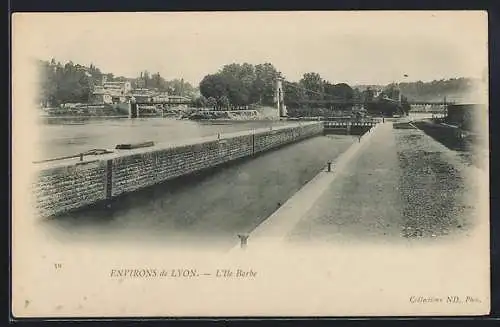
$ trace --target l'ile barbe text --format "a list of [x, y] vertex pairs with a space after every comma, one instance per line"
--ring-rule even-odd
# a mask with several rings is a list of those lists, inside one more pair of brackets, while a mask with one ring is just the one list
[[200, 271], [196, 269], [154, 269], [111, 269], [110, 274], [110, 278], [197, 278], [204, 277], [227, 278], [253, 278], [257, 277], [257, 272], [251, 269], [244, 269], [240, 268], [234, 269], [216, 269], [213, 271]]

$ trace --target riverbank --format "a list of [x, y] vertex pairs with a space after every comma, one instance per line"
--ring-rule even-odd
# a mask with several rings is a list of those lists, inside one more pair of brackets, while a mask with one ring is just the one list
[[475, 181], [474, 170], [455, 159], [454, 155], [417, 129], [390, 123], [392, 126], [381, 129], [368, 148], [342, 172], [342, 177], [336, 181], [287, 237], [290, 242], [365, 243], [392, 243], [412, 239], [436, 240], [468, 235], [478, 222], [478, 185]]
[[156, 143], [169, 142], [177, 142], [183, 140], [256, 129], [261, 128], [268, 128], [286, 125], [294, 122], [267, 120], [263, 121], [236, 122], [232, 121], [220, 122], [180, 120], [163, 118], [118, 119], [110, 118], [108, 119], [72, 119], [68, 120], [60, 119], [49, 122], [40, 122], [33, 132], [37, 135], [34, 139], [38, 153], [35, 153], [34, 160], [44, 160], [59, 157], [74, 155], [94, 149], [112, 149], [118, 144], [147, 142], [152, 141]]
[[387, 122], [374, 131], [368, 145], [357, 155], [349, 156], [348, 162], [341, 165], [333, 164], [334, 176], [326, 172], [321, 173], [250, 234], [248, 240], [248, 249], [258, 251], [261, 247], [295, 245], [320, 246], [338, 244], [403, 244], [409, 242], [429, 243], [470, 236], [478, 225], [486, 224], [483, 199], [478, 197], [485, 194], [481, 186], [486, 178], [476, 168], [463, 162], [454, 152], [432, 139], [405, 119], [398, 122]]
[[485, 137], [487, 137], [487, 132], [481, 134], [476, 132], [465, 131], [458, 127], [441, 123], [438, 121], [428, 119], [424, 120], [418, 120], [411, 123], [438, 142], [442, 144], [451, 150], [455, 151], [467, 164], [473, 165], [481, 169], [485, 169], [488, 159], [489, 150], [485, 146]]

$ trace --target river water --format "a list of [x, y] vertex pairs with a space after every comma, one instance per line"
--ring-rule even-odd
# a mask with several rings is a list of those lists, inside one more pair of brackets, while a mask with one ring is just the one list
[[[78, 154], [93, 149], [113, 149], [117, 144], [153, 141], [158, 143], [213, 135], [240, 131], [287, 124], [292, 122], [270, 120], [266, 121], [254, 121], [210, 122], [156, 118], [141, 118], [135, 119], [121, 118], [99, 119], [85, 119], [81, 118], [69, 119], [54, 118], [42, 120], [39, 126], [39, 136], [37, 140], [37, 147], [40, 151], [37, 159], [47, 159]], [[433, 117], [431, 113], [410, 113], [410, 119], [420, 119]]]
[[[159, 242], [164, 246], [168, 244], [175, 246], [216, 246], [222, 249], [230, 248], [238, 241], [237, 234], [251, 231], [320, 171], [324, 168], [327, 162], [336, 158], [358, 139], [354, 136], [331, 135], [315, 137], [246, 159], [130, 194], [118, 200], [111, 209], [88, 209], [40, 222], [51, 239], [65, 244], [69, 242], [124, 242], [128, 244], [136, 242]], [[40, 141], [46, 150], [45, 155], [51, 157], [70, 154], [91, 148], [112, 147], [118, 143], [152, 140], [157, 141], [212, 135], [219, 132], [225, 133], [285, 123], [283, 122], [248, 122], [217, 124], [186, 121], [154, 119], [90, 121], [82, 124], [47, 124], [42, 128], [45, 133]]]
[[47, 159], [77, 154], [92, 149], [112, 149], [118, 144], [152, 141], [156, 143], [180, 140], [234, 132], [278, 125], [288, 124], [291, 122], [279, 121], [255, 121], [209, 122], [156, 118], [148, 118], [130, 119], [126, 118], [104, 119], [55, 119], [46, 119], [39, 124], [38, 148], [41, 149], [38, 159]]

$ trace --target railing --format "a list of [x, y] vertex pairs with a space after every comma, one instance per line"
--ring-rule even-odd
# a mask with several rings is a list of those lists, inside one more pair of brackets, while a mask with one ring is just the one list
[[94, 156], [112, 153], [114, 152], [106, 149], [93, 149], [85, 152], [82, 152], [78, 154], [54, 158], [41, 160], [37, 161], [33, 161], [33, 163], [37, 164], [42, 163], [65, 160], [67, 159], [80, 158], [80, 161], [83, 161], [84, 157], [84, 156], [88, 156], [92, 155]]
[[375, 120], [371, 120], [369, 121], [354, 122], [338, 121], [325, 121], [323, 122], [324, 126], [324, 128], [340, 128], [368, 126], [374, 126], [381, 121]]

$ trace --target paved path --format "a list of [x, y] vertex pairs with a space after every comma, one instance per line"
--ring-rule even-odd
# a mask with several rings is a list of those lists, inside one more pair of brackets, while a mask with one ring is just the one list
[[348, 166], [341, 176], [328, 189], [287, 237], [288, 241], [366, 242], [393, 242], [398, 240], [427, 238], [434, 239], [467, 231], [474, 225], [474, 217], [477, 207], [475, 188], [472, 182], [473, 176], [469, 175], [470, 169], [454, 158], [452, 152], [409, 124], [402, 125], [390, 123], [381, 128], [364, 152]]
[[378, 129], [370, 144], [359, 157], [353, 159], [345, 169], [339, 173], [339, 177], [326, 191], [313, 207], [288, 236], [288, 240], [312, 241], [320, 239], [327, 240], [337, 240], [341, 237], [351, 238], [352, 235], [363, 235], [369, 237], [379, 234], [397, 233], [398, 224], [395, 222], [399, 219], [402, 206], [397, 188], [400, 171], [395, 145], [395, 140], [392, 134], [392, 123], [385, 123]]
[[[336, 179], [341, 176], [353, 159], [366, 147], [370, 144], [372, 137], [379, 132], [379, 129], [388, 129], [388, 124], [379, 124], [370, 131], [361, 137], [358, 142], [353, 144], [343, 153], [339, 156], [333, 156], [331, 172], [327, 171], [327, 166], [317, 175], [295, 194], [268, 218], [250, 233], [249, 240], [254, 248], [260, 244], [267, 247], [272, 243], [275, 245], [281, 243], [285, 237], [308, 212], [314, 204], [316, 200], [322, 196]], [[231, 251], [239, 251], [239, 245], [237, 244]], [[336, 153], [332, 149], [332, 154]]]
[[479, 175], [457, 158], [456, 154], [411, 125], [390, 122], [379, 125], [366, 146], [356, 155], [342, 155], [342, 164], [336, 166], [336, 172], [332, 175], [321, 173], [255, 230], [248, 239], [248, 248], [272, 241], [276, 244], [283, 240], [294, 243], [334, 242], [349, 243], [369, 242], [370, 244], [413, 240], [418, 239], [437, 240], [468, 233], [474, 225], [478, 206], [475, 180]]

